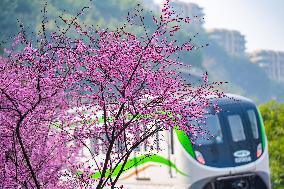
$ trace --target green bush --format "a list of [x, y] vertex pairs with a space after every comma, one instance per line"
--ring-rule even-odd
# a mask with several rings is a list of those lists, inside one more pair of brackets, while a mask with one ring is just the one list
[[274, 189], [284, 189], [284, 103], [279, 103], [275, 101], [270, 101], [270, 102], [263, 104], [259, 106], [261, 113], [263, 117], [265, 127], [267, 136], [268, 138], [270, 161], [271, 178], [272, 184]]

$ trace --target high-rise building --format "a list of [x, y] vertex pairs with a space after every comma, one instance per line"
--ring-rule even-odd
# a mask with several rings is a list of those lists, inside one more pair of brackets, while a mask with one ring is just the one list
[[185, 2], [177, 0], [173, 1], [171, 1], [170, 4], [173, 8], [176, 13], [181, 15], [181, 17], [188, 17], [194, 20], [192, 23], [196, 25], [201, 26], [205, 23], [204, 22], [203, 16], [204, 18], [203, 8], [202, 8], [196, 4], [192, 3]]
[[249, 54], [249, 57], [252, 62], [259, 65], [267, 74], [270, 78], [276, 81], [284, 83], [284, 52], [275, 51], [267, 50], [258, 50], [260, 51], [255, 51]]
[[222, 29], [212, 29], [207, 31], [209, 35], [209, 37], [213, 40], [219, 45], [225, 49], [229, 54], [239, 56], [244, 56], [245, 54], [245, 42], [246, 44], [245, 36], [240, 33], [239, 31]]

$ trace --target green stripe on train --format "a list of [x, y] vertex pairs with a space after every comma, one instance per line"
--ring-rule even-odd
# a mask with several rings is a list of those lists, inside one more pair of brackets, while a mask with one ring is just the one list
[[262, 116], [261, 115], [260, 111], [257, 107], [258, 114], [260, 121], [261, 132], [262, 142], [262, 147], [264, 151], [266, 144], [266, 139], [265, 135], [266, 137], [265, 130]]
[[[180, 174], [184, 176], [188, 176], [188, 175], [177, 168], [176, 165], [169, 160], [163, 157], [156, 154], [152, 154], [154, 155], [144, 155], [137, 157], [135, 157], [127, 161], [124, 168], [123, 169], [123, 173], [130, 169], [149, 162], [153, 162], [165, 165], [170, 167], [174, 169]], [[117, 176], [122, 168], [122, 164], [120, 164], [113, 170], [112, 174], [109, 168], [105, 173], [105, 177], [108, 177], [111, 173], [111, 177]], [[101, 178], [101, 173], [99, 172], [97, 172], [93, 174], [92, 173], [91, 178], [96, 179]]]
[[196, 158], [195, 153], [193, 149], [193, 147], [189, 137], [188, 136], [185, 131], [181, 130], [175, 129], [178, 139], [180, 143], [188, 154], [192, 156], [194, 158]]

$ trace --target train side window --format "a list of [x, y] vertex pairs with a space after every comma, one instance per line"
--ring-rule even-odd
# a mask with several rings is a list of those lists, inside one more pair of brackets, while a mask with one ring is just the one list
[[230, 115], [227, 117], [229, 122], [229, 126], [231, 131], [232, 138], [234, 142], [242, 141], [246, 139], [246, 136], [245, 135], [243, 126], [241, 117], [239, 117], [241, 116], [236, 114], [234, 115]]
[[[134, 142], [139, 141], [140, 141], [140, 135], [141, 131], [139, 126], [134, 134]], [[140, 148], [141, 144], [137, 146], [134, 150], [136, 152], [140, 152]]]
[[[144, 143], [144, 151], [147, 152], [148, 148], [147, 144], [147, 140], [146, 140], [142, 143]], [[143, 128], [144, 132], [147, 132], [147, 126], [145, 125], [143, 125]]]
[[174, 143], [173, 132], [173, 128], [170, 128], [170, 144], [171, 150], [171, 154], [174, 154]]
[[134, 150], [136, 152], [140, 152], [140, 146], [141, 145], [137, 146]]
[[106, 154], [108, 149], [108, 147], [105, 142], [106, 141], [108, 140], [107, 137], [106, 133], [102, 133], [102, 137], [101, 135], [102, 139], [100, 140], [101, 152], [102, 154]]
[[159, 143], [159, 132], [156, 132], [156, 149], [158, 152], [160, 148]]
[[125, 150], [126, 149], [125, 146], [124, 140], [120, 139], [119, 138], [116, 142], [116, 147], [117, 153], [121, 153], [122, 154]]
[[90, 140], [91, 144], [91, 152], [95, 154], [96, 155], [100, 154], [99, 153], [99, 148], [100, 150], [98, 143], [98, 139], [96, 138], [91, 138], [91, 142]]
[[247, 110], [247, 113], [249, 118], [250, 124], [252, 131], [254, 139], [258, 139], [259, 137], [257, 122], [256, 115], [255, 116], [255, 111], [253, 110]]

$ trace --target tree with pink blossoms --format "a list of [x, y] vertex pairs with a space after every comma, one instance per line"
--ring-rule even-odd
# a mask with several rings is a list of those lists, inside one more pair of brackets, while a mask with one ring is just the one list
[[[207, 108], [211, 105], [208, 96], [212, 95], [223, 96], [214, 86], [221, 83], [209, 83], [206, 72], [202, 77], [204, 81], [198, 85], [186, 82], [181, 76], [180, 69], [191, 69], [188, 65], [178, 61], [178, 53], [185, 51], [190, 52], [198, 47], [192, 44], [191, 39], [181, 44], [175, 38], [176, 33], [186, 24], [192, 22], [192, 18], [181, 18], [172, 10], [167, 0], [164, 5], [161, 17], [153, 17], [152, 21], [155, 26], [155, 30], [149, 30], [146, 25], [142, 7], [138, 5], [133, 12], [128, 14], [126, 23], [121, 27], [113, 31], [106, 29], [94, 29], [79, 23], [78, 18], [85, 8], [75, 17], [70, 19], [60, 18], [68, 26], [64, 29], [47, 35], [44, 20], [42, 36], [35, 47], [26, 39], [25, 32], [21, 32], [14, 42], [14, 50], [6, 50], [8, 57], [0, 59], [0, 125], [0, 144], [0, 170], [1, 188], [95, 188], [115, 187], [120, 177], [127, 168], [127, 162], [137, 148], [144, 144], [148, 145], [150, 149], [154, 145], [153, 138], [157, 132], [166, 130], [179, 129], [189, 134], [196, 132], [187, 122], [203, 118]], [[133, 28], [140, 28], [142, 32], [138, 35], [133, 32]], [[73, 28], [76, 35], [68, 35]]]
[[15, 54], [13, 58], [8, 59], [0, 58], [0, 95], [1, 99], [0, 104], [0, 137], [1, 149], [0, 158], [1, 162], [0, 169], [1, 188], [39, 188], [44, 185], [49, 180], [52, 185], [57, 176], [57, 169], [62, 167], [62, 163], [61, 159], [67, 158], [64, 150], [64, 139], [57, 141], [61, 137], [59, 132], [55, 134], [50, 126], [51, 121], [61, 112], [56, 109], [65, 106], [64, 90], [62, 87], [63, 80], [55, 77], [54, 69], [49, 69], [48, 66], [53, 66], [52, 62], [48, 62], [46, 55], [42, 55], [31, 47], [27, 46], [23, 52]]
[[[198, 48], [191, 43], [191, 39], [181, 44], [175, 38], [175, 34], [185, 25], [193, 21], [189, 18], [181, 18], [170, 8], [169, 1], [165, 1], [161, 17], [153, 17], [152, 21], [155, 26], [153, 31], [147, 29], [142, 7], [138, 5], [133, 12], [128, 14], [126, 23], [121, 27], [113, 31], [106, 29], [94, 30], [86, 29], [76, 22], [73, 23], [74, 27], [83, 38], [77, 41], [77, 46], [80, 50], [76, 56], [81, 58], [71, 58], [68, 62], [75, 61], [77, 65], [81, 65], [82, 71], [77, 78], [83, 79], [74, 87], [74, 91], [83, 90], [82, 97], [85, 101], [79, 101], [73, 109], [62, 120], [61, 129], [68, 134], [73, 136], [76, 142], [82, 149], [77, 158], [70, 163], [70, 171], [79, 176], [74, 178], [85, 187], [94, 186], [98, 189], [108, 187], [114, 188], [122, 174], [129, 168], [128, 161], [136, 149], [143, 144], [153, 148], [153, 138], [157, 132], [174, 129], [178, 129], [190, 134], [196, 133], [193, 126], [188, 124], [191, 120], [203, 119], [207, 108], [212, 105], [208, 96], [213, 95], [220, 96], [224, 94], [216, 90], [217, 82], [209, 83], [207, 73], [202, 74], [203, 82], [198, 85], [186, 82], [181, 76], [180, 69], [191, 69], [188, 65], [178, 61], [178, 53], [185, 51], [190, 52], [194, 49]], [[132, 32], [133, 27], [141, 28], [144, 34], [138, 35]]]
[[66, 111], [72, 107], [68, 98], [68, 90], [73, 83], [72, 69], [76, 70], [76, 64], [68, 67], [65, 61], [65, 57], [69, 56], [69, 51], [60, 47], [68, 42], [61, 41], [65, 34], [66, 30], [62, 32], [58, 35], [52, 34], [51, 38], [47, 38], [47, 34], [44, 23], [39, 41], [34, 41], [28, 40], [24, 30], [20, 31], [10, 50], [6, 49], [7, 58], [0, 57], [0, 154], [0, 188], [74, 188], [66, 182], [62, 182], [61, 178], [66, 166], [66, 160], [72, 158], [76, 153], [76, 148], [71, 145], [67, 145], [71, 139], [66, 134], [59, 130], [54, 125], [54, 121], [65, 115]]

